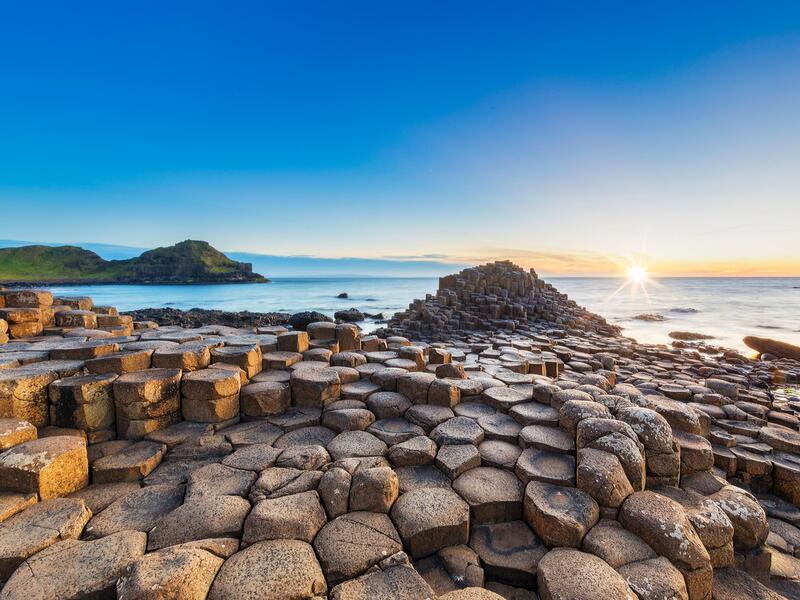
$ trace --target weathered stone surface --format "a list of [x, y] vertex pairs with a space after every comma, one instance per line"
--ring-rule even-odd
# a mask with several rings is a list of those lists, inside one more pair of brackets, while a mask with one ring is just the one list
[[400, 536], [388, 516], [370, 512], [352, 512], [335, 519], [324, 526], [314, 540], [314, 545], [327, 581], [332, 585], [360, 575], [386, 558], [402, 550]]
[[139, 482], [121, 482], [117, 483], [93, 484], [76, 492], [72, 493], [69, 497], [83, 500], [93, 515], [97, 514], [104, 510], [114, 502], [128, 494], [139, 490], [140, 486]]
[[4, 451], [12, 447], [27, 441], [33, 440], [37, 438], [37, 431], [35, 426], [28, 422], [20, 419], [12, 418], [4, 418], [0, 420], [0, 451]]
[[422, 465], [431, 464], [435, 460], [437, 449], [435, 442], [426, 436], [418, 436], [399, 444], [394, 445], [389, 449], [388, 458], [393, 465], [399, 467], [413, 465]]
[[632, 487], [619, 460], [614, 454], [590, 448], [586, 448], [578, 451], [578, 465], [576, 475], [577, 487], [586, 492], [591, 496], [602, 506], [618, 508], [627, 497], [634, 492]]
[[85, 537], [89, 539], [104, 537], [120, 531], [130, 530], [148, 532], [164, 516], [181, 505], [184, 494], [183, 486], [175, 485], [152, 485], [131, 492], [116, 500], [101, 512], [93, 517], [86, 527]]
[[221, 537], [238, 537], [242, 529], [242, 525], [250, 509], [250, 502], [237, 496], [201, 496], [188, 499], [185, 503], [160, 519], [149, 532], [147, 546], [150, 551], [182, 543], [206, 538]]
[[469, 444], [461, 445], [444, 446], [439, 449], [435, 461], [436, 466], [451, 479], [455, 479], [467, 471], [481, 465], [481, 457], [479, 452], [475, 446]]
[[332, 467], [326, 471], [319, 481], [318, 492], [327, 513], [329, 519], [334, 519], [348, 512], [349, 504], [349, 497], [352, 478], [351, 474], [343, 468], [337, 467]]
[[185, 344], [164, 346], [157, 348], [153, 353], [151, 359], [153, 368], [180, 369], [185, 372], [195, 371], [209, 367], [211, 360], [211, 354], [208, 344], [202, 343], [193, 343], [189, 342]]
[[327, 592], [327, 586], [320, 566], [311, 546], [304, 542], [296, 540], [269, 540], [252, 545], [235, 554], [224, 563], [217, 575], [208, 596], [208, 600], [244, 600], [250, 598], [259, 598], [263, 600], [304, 600], [322, 596]]
[[363, 511], [388, 513], [398, 496], [399, 490], [399, 480], [395, 472], [389, 467], [374, 467], [356, 471], [353, 475], [350, 490], [349, 510], [354, 511]]
[[479, 556], [486, 574], [494, 579], [515, 585], [531, 587], [535, 585], [537, 564], [547, 552], [547, 548], [523, 521], [512, 521], [502, 523], [481, 525], [472, 527], [470, 538], [470, 546]]
[[742, 570], [731, 568], [715, 569], [713, 576], [713, 592], [712, 596], [714, 600], [785, 600], [785, 596], [771, 590]]
[[602, 520], [585, 535], [582, 544], [582, 550], [601, 558], [613, 568], [618, 570], [624, 565], [656, 558], [656, 553], [638, 536], [620, 525], [617, 521], [609, 520]]
[[7, 580], [16, 569], [28, 558], [61, 540], [78, 539], [91, 516], [91, 512], [87, 508], [82, 500], [70, 498], [57, 498], [37, 503], [0, 524], [0, 580]]
[[258, 443], [242, 447], [223, 459], [222, 464], [233, 468], [259, 472], [274, 465], [282, 450], [274, 448], [268, 444]]
[[563, 487], [541, 482], [530, 481], [525, 489], [524, 512], [524, 519], [539, 537], [550, 547], [565, 546], [580, 547], [584, 536], [599, 520], [600, 510], [596, 502], [587, 494], [575, 488]]
[[351, 457], [358, 457], [381, 456], [385, 455], [387, 451], [387, 444], [370, 433], [363, 431], [347, 431], [339, 434], [327, 444], [327, 448], [333, 459], [338, 460]]
[[1, 596], [5, 599], [54, 598], [91, 598], [114, 597], [117, 579], [122, 576], [129, 565], [145, 552], [146, 535], [140, 532], [127, 531], [117, 533], [99, 540], [92, 541], [66, 540], [53, 545], [30, 558], [13, 574], [4, 587]]
[[[434, 592], [413, 567], [408, 564], [404, 563], [395, 565], [390, 564], [382, 570], [376, 570], [360, 577], [341, 583], [331, 590], [330, 600], [370, 600], [376, 598], [388, 600], [414, 600], [434, 597]], [[391, 561], [393, 557], [389, 557], [386, 561]]]
[[531, 480], [539, 481], [556, 485], [569, 486], [575, 486], [576, 461], [574, 457], [566, 454], [550, 452], [533, 448], [528, 448], [519, 455], [515, 467], [515, 473], [522, 482], [527, 484]]
[[203, 549], [177, 546], [144, 555], [130, 564], [123, 575], [118, 580], [116, 586], [117, 598], [129, 600], [160, 600], [166, 598], [177, 600], [205, 600], [212, 583], [224, 560]]
[[252, 510], [245, 521], [242, 540], [244, 544], [249, 545], [265, 540], [280, 539], [295, 539], [311, 543], [319, 531], [326, 522], [326, 515], [316, 491], [308, 491], [302, 493], [284, 496], [279, 498], [261, 500]]
[[185, 499], [188, 500], [203, 496], [234, 495], [246, 497], [251, 486], [255, 481], [257, 477], [253, 472], [234, 468], [220, 464], [214, 463], [199, 468], [191, 473], [188, 478]]
[[167, 449], [164, 444], [142, 440], [115, 453], [96, 460], [92, 465], [92, 478], [95, 483], [108, 483], [124, 481], [134, 481], [143, 479], [153, 471], [160, 463]]
[[627, 564], [618, 569], [620, 574], [641, 600], [659, 600], [663, 599], [682, 600], [688, 600], [689, 598], [683, 576], [665, 557], [659, 557]]
[[538, 425], [529, 425], [522, 429], [519, 436], [519, 443], [522, 448], [526, 449], [530, 447], [551, 452], [558, 452], [568, 454], [573, 454], [575, 450], [575, 441], [574, 437], [565, 431], [557, 427], [550, 427]]
[[85, 440], [72, 436], [57, 436], [31, 440], [17, 445], [0, 454], [0, 488], [23, 493], [37, 493], [40, 499], [49, 499], [67, 495], [88, 485], [88, 460]]
[[623, 600], [636, 600], [636, 596], [622, 577], [600, 558], [572, 549], [558, 548], [551, 551], [539, 561], [537, 575], [539, 596], [543, 600], [594, 600], [598, 598], [613, 598]]
[[522, 503], [524, 491], [524, 486], [513, 473], [492, 467], [478, 467], [465, 472], [453, 482], [453, 488], [467, 503], [470, 507], [472, 523], [476, 524], [493, 523], [520, 519], [522, 515]]
[[55, 426], [81, 429], [85, 431], [115, 430], [115, 414], [113, 384], [116, 378], [116, 374], [102, 374], [98, 375], [75, 376], [57, 380], [49, 385], [50, 410], [50, 423]]
[[470, 519], [469, 506], [452, 490], [440, 488], [425, 488], [403, 494], [395, 503], [391, 512], [391, 517], [403, 541], [403, 545], [414, 558], [421, 558], [448, 546], [468, 543]]
[[45, 427], [49, 422], [48, 399], [48, 385], [59, 377], [55, 371], [40, 367], [35, 364], [18, 368], [0, 369], [0, 418], [13, 418], [27, 421], [37, 427]]

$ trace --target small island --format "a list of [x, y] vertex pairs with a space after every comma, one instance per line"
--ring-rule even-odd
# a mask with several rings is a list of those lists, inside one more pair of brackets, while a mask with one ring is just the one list
[[49, 246], [37, 245], [0, 249], [0, 284], [21, 285], [149, 284], [211, 284], [234, 283], [268, 283], [268, 279], [252, 270], [252, 264], [234, 261], [204, 241], [186, 240], [172, 246], [162, 247], [147, 251], [137, 257], [125, 260], [105, 260], [94, 252], [75, 246]]

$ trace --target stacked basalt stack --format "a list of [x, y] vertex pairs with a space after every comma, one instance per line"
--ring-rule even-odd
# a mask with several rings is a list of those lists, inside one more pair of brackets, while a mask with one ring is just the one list
[[533, 269], [527, 271], [506, 260], [463, 270], [459, 273], [440, 278], [438, 293], [411, 303], [408, 310], [395, 315], [389, 323], [386, 332], [390, 334], [409, 335], [424, 339], [444, 340], [473, 331], [489, 331], [498, 330], [521, 331], [529, 330], [532, 325], [573, 329], [615, 335], [620, 331], [602, 318], [580, 307], [573, 301], [539, 278]]
[[[520, 324], [491, 330], [458, 330], [449, 340], [432, 343], [401, 336], [363, 336], [355, 325], [315, 322], [294, 331], [280, 326], [251, 330], [212, 325], [188, 329], [136, 321], [127, 334], [88, 328], [90, 317], [0, 347], [0, 599], [113, 597], [124, 598], [397, 600], [674, 599], [777, 600], [800, 595], [800, 399], [770, 385], [786, 376], [773, 365], [729, 353], [715, 356], [645, 345], [592, 328], [535, 329], [536, 300], [464, 312], [489, 326], [516, 313]], [[443, 302], [460, 302], [461, 295], [519, 299], [543, 286], [511, 266], [487, 267], [493, 278], [472, 275], [446, 284]], [[567, 303], [550, 295], [555, 318]], [[563, 323], [579, 321], [578, 313], [565, 310]]]

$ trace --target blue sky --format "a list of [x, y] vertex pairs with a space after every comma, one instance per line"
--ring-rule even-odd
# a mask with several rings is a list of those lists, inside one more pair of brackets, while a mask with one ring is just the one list
[[508, 257], [549, 274], [615, 274], [619, 263], [642, 254], [656, 273], [800, 273], [800, 237], [794, 234], [800, 179], [800, 5], [796, 2], [728, 2], [423, 3], [327, 2], [17, 3], [4, 7], [0, 27], [0, 177], [0, 238], [60, 242], [87, 241], [143, 247], [169, 244], [186, 238], [205, 239], [223, 250], [272, 254], [444, 260], [458, 263]]

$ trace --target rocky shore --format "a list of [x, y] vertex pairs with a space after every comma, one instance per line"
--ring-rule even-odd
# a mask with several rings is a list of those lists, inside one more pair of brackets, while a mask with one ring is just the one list
[[800, 400], [787, 386], [800, 381], [800, 361], [773, 355], [757, 361], [725, 349], [639, 345], [529, 272], [502, 261], [442, 278], [437, 293], [414, 302], [373, 335], [363, 335], [355, 323], [333, 323], [316, 315], [263, 315], [206, 311], [119, 314], [111, 307], [95, 307], [89, 298], [55, 298], [44, 290], [0, 290], [0, 600], [21, 598], [228, 599], [444, 599], [448, 600], [753, 599], [800, 598]]

